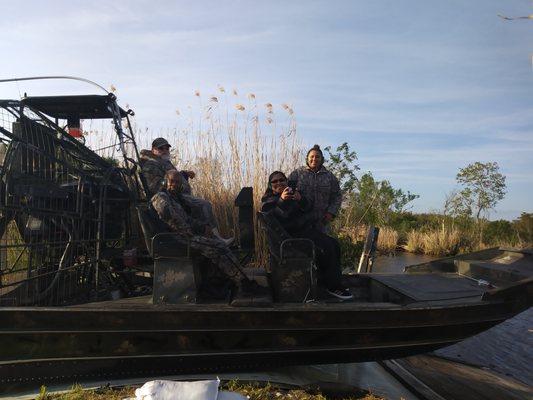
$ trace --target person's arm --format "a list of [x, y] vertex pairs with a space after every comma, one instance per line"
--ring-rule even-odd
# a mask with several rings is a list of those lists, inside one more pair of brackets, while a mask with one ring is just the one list
[[329, 204], [328, 203], [327, 213], [331, 214], [333, 217], [337, 215], [341, 206], [342, 200], [342, 194], [339, 182], [337, 178], [331, 173]]
[[262, 196], [264, 197], [260, 200], [262, 201], [261, 207], [261, 211], [264, 212], [270, 212], [276, 208], [278, 204], [279, 198], [279, 196], [272, 195]]
[[173, 231], [184, 236], [193, 236], [193, 228], [189, 223], [187, 215], [181, 206], [176, 202], [171, 202], [167, 193], [159, 193], [155, 194], [151, 201], [153, 207], [161, 220], [170, 226]]
[[287, 212], [288, 206], [288, 202], [283, 200], [282, 200], [281, 196], [277, 195], [271, 195], [263, 197], [262, 202], [261, 211], [265, 212], [269, 212], [279, 218], [284, 219], [288, 218]]
[[152, 162], [147, 162], [142, 168], [142, 173], [148, 186], [149, 191], [153, 194], [158, 193], [161, 189], [163, 185], [164, 176], [164, 172], [156, 163]]

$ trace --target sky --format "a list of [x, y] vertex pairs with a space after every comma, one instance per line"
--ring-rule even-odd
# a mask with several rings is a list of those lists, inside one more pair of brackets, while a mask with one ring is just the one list
[[[70, 75], [88, 78], [106, 87], [114, 84], [121, 104], [127, 104], [136, 111], [136, 121], [139, 126], [171, 128], [179, 124], [175, 109], [184, 109], [194, 101], [194, 92], [215, 93], [218, 85], [244, 93], [254, 93], [259, 102], [288, 103], [294, 109], [300, 138], [308, 148], [314, 144], [337, 146], [346, 141], [357, 153], [361, 173], [371, 171], [377, 179], [388, 179], [394, 186], [421, 195], [412, 205], [415, 212], [441, 210], [446, 194], [454, 189], [456, 172], [470, 163], [496, 161], [507, 178], [507, 195], [490, 215], [491, 219], [512, 219], [524, 212], [533, 212], [533, 20], [506, 21], [498, 17], [533, 15], [531, 0], [425, 1], [246, 1], [26, 1], [23, 8], [14, 1], [0, 0], [2, 10], [0, 79], [42, 75]], [[32, 95], [85, 93], [88, 87], [79, 83], [24, 83], [0, 85], [0, 98], [16, 98], [25, 92]]]

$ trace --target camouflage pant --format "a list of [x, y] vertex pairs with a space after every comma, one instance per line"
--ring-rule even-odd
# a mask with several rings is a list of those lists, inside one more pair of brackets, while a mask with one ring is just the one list
[[193, 196], [188, 194], [182, 194], [181, 197], [184, 203], [191, 208], [192, 212], [195, 217], [204, 221], [208, 225], [212, 228], [217, 228], [217, 223], [213, 212], [211, 203], [209, 201], [199, 198]]
[[191, 249], [196, 250], [205, 257], [209, 259], [228, 277], [235, 283], [240, 286], [241, 277], [242, 278], [238, 269], [239, 261], [227, 246], [225, 243], [218, 239], [195, 235], [189, 239]]

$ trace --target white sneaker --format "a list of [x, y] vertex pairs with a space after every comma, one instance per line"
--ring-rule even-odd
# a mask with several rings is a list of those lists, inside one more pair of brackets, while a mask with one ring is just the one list
[[225, 243], [226, 246], [229, 246], [234, 242], [235, 238], [234, 236], [229, 238], [223, 238], [217, 228], [213, 228], [212, 232], [215, 237]]
[[343, 288], [339, 288], [334, 290], [327, 289], [327, 293], [334, 297], [344, 300], [350, 300], [354, 297], [348, 289]]
[[220, 237], [219, 239], [224, 242], [227, 246], [229, 246], [234, 242], [235, 238], [235, 237], [228, 238], [224, 238]]

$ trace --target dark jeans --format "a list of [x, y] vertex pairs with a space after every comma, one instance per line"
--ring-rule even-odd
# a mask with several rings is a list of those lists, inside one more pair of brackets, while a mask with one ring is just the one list
[[294, 237], [310, 239], [315, 245], [317, 263], [318, 267], [318, 282], [327, 288], [327, 289], [334, 290], [341, 287], [341, 279], [342, 275], [340, 261], [341, 263], [341, 253], [340, 246], [337, 240], [334, 238], [314, 229], [310, 229], [298, 232], [292, 235]]

